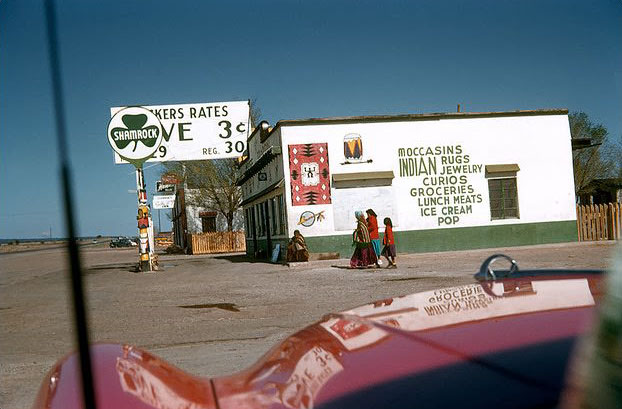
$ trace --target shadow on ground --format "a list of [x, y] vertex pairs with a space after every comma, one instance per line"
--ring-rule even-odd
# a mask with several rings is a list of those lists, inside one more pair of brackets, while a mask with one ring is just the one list
[[184, 305], [177, 306], [186, 309], [206, 309], [215, 308], [227, 311], [234, 312], [240, 312], [239, 308], [236, 304], [230, 303], [216, 303], [212, 304], [202, 304]]
[[130, 272], [137, 272], [137, 263], [123, 263], [121, 264], [114, 264], [95, 266], [89, 268], [85, 270], [87, 274], [94, 274], [99, 271], [110, 270], [120, 270]]

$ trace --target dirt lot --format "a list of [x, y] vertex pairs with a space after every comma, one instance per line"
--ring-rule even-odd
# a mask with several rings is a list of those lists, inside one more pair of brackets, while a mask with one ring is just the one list
[[[24, 252], [45, 250], [61, 248], [67, 245], [65, 241], [48, 241], [42, 240], [40, 241], [35, 241], [4, 243], [0, 244], [0, 254], [11, 253], [19, 253]], [[110, 240], [108, 237], [95, 240], [97, 243], [93, 243], [93, 239], [85, 240], [81, 240], [78, 242], [80, 246], [90, 246], [96, 244], [108, 243]]]
[[[614, 246], [609, 242], [597, 243], [578, 243], [408, 255], [398, 255], [398, 269], [346, 270], [348, 260], [320, 261], [292, 268], [249, 260], [240, 255], [202, 256], [160, 256], [163, 272], [140, 274], [130, 272], [137, 259], [136, 249], [110, 249], [103, 243], [83, 248], [92, 341], [130, 343], [151, 351], [187, 371], [204, 376], [224, 375], [248, 366], [284, 337], [317, 320], [327, 312], [343, 310], [378, 299], [448, 286], [470, 283], [483, 260], [490, 254], [501, 252], [514, 257], [522, 268], [607, 268]], [[0, 255], [0, 409], [17, 409], [31, 406], [43, 375], [58, 358], [74, 348], [64, 249], [54, 248]]]

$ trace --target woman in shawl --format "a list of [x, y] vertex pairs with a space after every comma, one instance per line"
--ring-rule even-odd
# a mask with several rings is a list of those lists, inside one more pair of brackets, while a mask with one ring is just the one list
[[299, 262], [302, 261], [308, 261], [309, 257], [308, 249], [304, 238], [299, 230], [295, 230], [294, 235], [291, 239], [287, 247], [287, 261]]
[[355, 214], [357, 221], [357, 227], [353, 234], [353, 245], [355, 246], [355, 250], [350, 262], [350, 266], [353, 268], [363, 268], [372, 265], [379, 267], [376, 255], [371, 245], [371, 240], [367, 224], [364, 216], [361, 211], [356, 211]]

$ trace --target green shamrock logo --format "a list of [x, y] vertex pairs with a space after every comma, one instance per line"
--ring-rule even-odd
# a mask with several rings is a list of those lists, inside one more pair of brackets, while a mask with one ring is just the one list
[[112, 129], [111, 134], [112, 139], [117, 148], [121, 150], [127, 147], [130, 143], [134, 142], [134, 146], [132, 152], [136, 151], [139, 142], [150, 148], [154, 146], [157, 142], [160, 130], [156, 125], [152, 125], [144, 127], [147, 121], [147, 115], [143, 114], [124, 114], [121, 119], [125, 127], [116, 127]]

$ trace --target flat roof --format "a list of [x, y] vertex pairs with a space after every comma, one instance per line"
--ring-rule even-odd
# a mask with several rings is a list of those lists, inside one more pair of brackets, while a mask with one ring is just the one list
[[[365, 123], [384, 122], [417, 121], [424, 121], [450, 119], [465, 119], [478, 118], [501, 117], [537, 116], [554, 115], [568, 115], [568, 109], [562, 108], [546, 108], [546, 109], [487, 112], [458, 112], [436, 113], [406, 114], [377, 115], [367, 116], [358, 116], [336, 117], [283, 120], [278, 121], [268, 132], [266, 139], [280, 127], [289, 126], [317, 125], [334, 124], [343, 124], [361, 122]], [[249, 136], [248, 141], [258, 132], [260, 127], [258, 125]]]
[[461, 119], [491, 117], [535, 116], [552, 115], [568, 115], [568, 109], [539, 109], [537, 110], [524, 110], [489, 112], [460, 112], [438, 113], [406, 114], [359, 116], [341, 117], [315, 118], [288, 120], [281, 120], [276, 123], [273, 130], [280, 126], [288, 126], [318, 124], [351, 123], [356, 122], [385, 122], [408, 121], [433, 120], [450, 119]]

